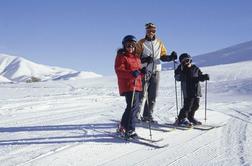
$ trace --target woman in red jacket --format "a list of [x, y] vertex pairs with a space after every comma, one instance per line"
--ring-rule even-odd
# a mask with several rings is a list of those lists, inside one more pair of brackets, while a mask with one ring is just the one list
[[146, 69], [145, 68], [141, 69], [141, 61], [139, 56], [135, 53], [136, 47], [135, 48], [136, 44], [137, 41], [135, 37], [131, 35], [128, 35], [124, 37], [122, 42], [123, 48], [122, 48], [118, 50], [115, 62], [115, 71], [117, 75], [118, 80], [119, 92], [121, 96], [125, 96], [127, 106], [121, 120], [121, 122], [119, 126], [118, 131], [126, 137], [128, 138], [137, 136], [136, 131], [135, 133], [136, 113], [138, 112], [140, 103], [139, 98], [140, 93], [142, 90], [142, 76], [146, 73]]

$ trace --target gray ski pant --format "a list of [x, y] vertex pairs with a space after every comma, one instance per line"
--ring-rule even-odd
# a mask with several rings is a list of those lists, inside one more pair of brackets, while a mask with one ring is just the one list
[[[153, 74], [152, 74], [150, 78], [148, 84], [149, 82], [148, 90], [147, 88], [148, 94], [147, 99], [145, 103], [141, 103], [144, 104], [145, 104], [144, 109], [143, 116], [144, 118], [153, 119], [152, 114], [153, 116], [153, 110], [156, 102], [156, 98], [158, 93], [159, 84], [160, 76], [160, 72], [157, 71]], [[145, 86], [145, 80], [143, 80], [143, 86]], [[143, 98], [143, 94], [141, 97]]]

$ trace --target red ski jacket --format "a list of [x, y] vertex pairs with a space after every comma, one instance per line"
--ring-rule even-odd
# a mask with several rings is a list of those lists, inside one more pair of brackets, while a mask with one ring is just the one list
[[[135, 70], [140, 70], [141, 68], [141, 62], [140, 57], [135, 54], [133, 54], [122, 52], [124, 53], [119, 54], [116, 56], [115, 65], [115, 71], [117, 75], [118, 79], [118, 81], [119, 91], [120, 95], [124, 95], [125, 92], [129, 92], [134, 90], [134, 87], [135, 85], [136, 91], [142, 91], [142, 74], [140, 74], [137, 78], [133, 77], [131, 73]], [[134, 80], [136, 81], [134, 85]]]

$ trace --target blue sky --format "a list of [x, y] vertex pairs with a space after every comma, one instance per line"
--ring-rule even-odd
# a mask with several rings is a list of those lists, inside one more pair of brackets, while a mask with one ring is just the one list
[[91, 71], [105, 75], [114, 75], [114, 62], [116, 50], [121, 47], [121, 41], [124, 36], [130, 34], [134, 35], [139, 39], [144, 37], [145, 33], [144, 24], [148, 22], [154, 22], [158, 27], [157, 36], [164, 42], [169, 54], [173, 49], [179, 53], [188, 52], [193, 56], [213, 51], [236, 44], [247, 41], [252, 40], [252, 0], [137, 0], [41, 0], [0, 0], [0, 53], [5, 53], [23, 57], [38, 63], [49, 65], [71, 68], [76, 70]]

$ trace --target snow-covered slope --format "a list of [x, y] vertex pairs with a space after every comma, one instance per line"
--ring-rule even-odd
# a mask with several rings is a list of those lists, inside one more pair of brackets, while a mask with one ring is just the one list
[[[252, 165], [252, 100], [252, 67], [252, 61], [207, 67], [201, 67], [202, 72], [211, 74], [208, 83], [207, 108], [207, 123], [212, 124], [225, 123], [225, 126], [208, 131], [192, 130], [172, 130], [168, 132], [161, 132], [152, 128], [152, 139], [164, 138], [160, 143], [169, 143], [168, 147], [160, 149], [155, 149], [138, 144], [116, 139], [100, 131], [104, 130], [114, 132], [117, 125], [115, 121], [120, 121], [125, 108], [125, 98], [118, 95], [117, 81], [115, 76], [73, 81], [56, 81], [42, 82], [35, 84], [4, 84], [0, 86], [0, 165], [9, 166], [45, 166], [49, 165], [58, 166], [66, 165], [77, 166], [106, 165], [110, 166], [127, 165], [155, 165], [162, 166], [191, 165], [196, 166], [248, 165]], [[159, 92], [154, 112], [154, 118], [161, 123], [174, 121], [176, 115], [175, 92], [173, 71], [162, 71]], [[196, 112], [196, 118], [204, 122], [204, 108], [205, 98], [201, 97], [200, 109]], [[136, 127], [137, 134], [149, 138], [149, 127]], [[177, 82], [179, 104], [180, 108], [180, 84]], [[205, 95], [205, 82], [202, 82], [202, 91]]]
[[1, 75], [0, 76], [0, 83], [8, 83], [13, 82], [11, 81], [5, 77]]
[[33, 77], [40, 79], [41, 81], [54, 80], [65, 79], [63, 80], [74, 79], [80, 79], [96, 77], [100, 77], [101, 76], [97, 74], [92, 72], [80, 72], [69, 69], [62, 68], [58, 67], [54, 67], [38, 64], [25, 59], [21, 57], [12, 56], [4, 54], [0, 54], [0, 75], [1, 75], [8, 79], [12, 81], [19, 82], [23, 82], [28, 80], [32, 78]]
[[[223, 49], [208, 53], [200, 55], [194, 56], [195, 55], [191, 55], [193, 59], [193, 63], [194, 63], [198, 66], [202, 67], [203, 66], [210, 66], [217, 65], [234, 63], [239, 62], [252, 60], [252, 41], [248, 41], [243, 43], [228, 47]], [[173, 69], [173, 64], [171, 63], [164, 63], [162, 64], [163, 70], [166, 70]]]
[[237, 45], [231, 46], [227, 48], [216, 51], [201, 55], [195, 56], [193, 57], [193, 61], [199, 66], [208, 66], [224, 64], [236, 63], [237, 62], [252, 60], [252, 41], [248, 41], [250, 42], [245, 42]]

